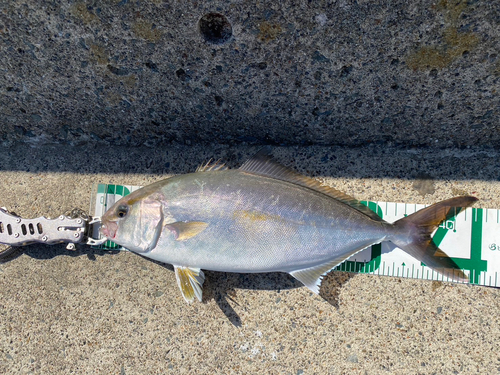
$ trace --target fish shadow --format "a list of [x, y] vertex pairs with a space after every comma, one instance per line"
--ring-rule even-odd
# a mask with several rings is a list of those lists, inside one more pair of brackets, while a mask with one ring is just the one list
[[[232, 325], [236, 327], [242, 327], [242, 322], [241, 318], [232, 306], [237, 306], [244, 309], [247, 308], [238, 303], [237, 291], [242, 289], [253, 290], [275, 290], [278, 294], [283, 290], [293, 289], [303, 287], [301, 283], [288, 274], [276, 272], [274, 273], [253, 273], [249, 274], [239, 273], [231, 273], [211, 271], [204, 270], [205, 277], [205, 281], [203, 285], [203, 294], [202, 303], [205, 304], [213, 300], [224, 314]], [[144, 257], [143, 258], [168, 270], [174, 272], [173, 266], [169, 264], [163, 263]]]
[[336, 271], [331, 271], [324, 277], [321, 286], [320, 291], [320, 295], [324, 300], [337, 309], [341, 308], [340, 307], [340, 294], [344, 285], [358, 274], [352, 272]]
[[[288, 274], [279, 272], [267, 273], [239, 274], [205, 271], [206, 278], [204, 286], [203, 304], [213, 299], [231, 323], [236, 327], [240, 327], [242, 323], [241, 319], [233, 307], [233, 305], [242, 306], [238, 303], [237, 296], [237, 290], [241, 289], [258, 290], [276, 291], [277, 298], [281, 295], [281, 291], [302, 288], [309, 294], [310, 292], [303, 284]], [[355, 277], [355, 273], [337, 271], [333, 271], [324, 277], [321, 287], [320, 293], [320, 297], [337, 309], [340, 307], [340, 295], [342, 288], [351, 278]]]
[[204, 288], [203, 304], [213, 299], [218, 306], [232, 324], [236, 327], [242, 327], [242, 321], [240, 317], [233, 307], [235, 305], [246, 310], [246, 307], [239, 304], [238, 301], [237, 291], [242, 289], [253, 290], [267, 290], [276, 291], [278, 297], [282, 290], [288, 290], [302, 287], [302, 284], [286, 273], [260, 273], [244, 274], [204, 271], [206, 276]]
[[[281, 291], [304, 287], [301, 283], [288, 274], [279, 272], [269, 273], [235, 273], [211, 271], [204, 270], [205, 277], [205, 281], [203, 285], [203, 296], [202, 303], [206, 304], [213, 300], [218, 306], [232, 325], [238, 327], [242, 327], [242, 320], [233, 306], [246, 310], [246, 306], [242, 306], [238, 301], [237, 291], [242, 289], [251, 290], [259, 290], [276, 291], [278, 297]], [[143, 258], [168, 270], [174, 272], [173, 266], [169, 264], [163, 263], [144, 257]]]

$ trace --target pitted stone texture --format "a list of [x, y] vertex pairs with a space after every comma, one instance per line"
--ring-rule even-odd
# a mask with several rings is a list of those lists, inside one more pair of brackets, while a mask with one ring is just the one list
[[[233, 1], [194, 2], [190, 1], [169, 1], [45, 2], [16, 0], [0, 4], [0, 110], [2, 121], [0, 140], [9, 143], [19, 141], [38, 143], [60, 142], [74, 144], [93, 142], [128, 145], [182, 143], [254, 143], [348, 145], [388, 143], [411, 145], [456, 146], [500, 146], [499, 115], [500, 58], [498, 2], [434, 1], [326, 1], [304, 2], [294, 0], [253, 2]], [[199, 30], [199, 19], [211, 11], [227, 17], [233, 35], [219, 44], [207, 42]]]

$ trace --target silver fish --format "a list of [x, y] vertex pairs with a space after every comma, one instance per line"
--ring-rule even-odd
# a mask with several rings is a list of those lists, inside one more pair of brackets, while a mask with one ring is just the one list
[[203, 269], [216, 271], [246, 273], [287, 272], [300, 281], [312, 291], [318, 294], [323, 275], [364, 248], [388, 240], [429, 267], [453, 280], [467, 281], [467, 277], [447, 255], [435, 246], [431, 239], [431, 234], [443, 220], [452, 217], [456, 212], [453, 207], [468, 207], [478, 199], [468, 196], [452, 198], [435, 204], [393, 223], [386, 222], [369, 209], [351, 197], [335, 189], [321, 185], [318, 181], [301, 175], [277, 163], [270, 158], [264, 149], [237, 169], [230, 170], [218, 164], [201, 167], [196, 172], [172, 177], [144, 187], [121, 199], [103, 215], [101, 231], [104, 236], [132, 251], [152, 259], [174, 265], [177, 282], [186, 301], [202, 300]]

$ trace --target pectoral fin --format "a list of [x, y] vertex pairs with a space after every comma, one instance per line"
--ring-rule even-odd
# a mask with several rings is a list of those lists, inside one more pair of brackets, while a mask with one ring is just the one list
[[177, 283], [182, 293], [184, 298], [187, 303], [193, 303], [195, 296], [201, 303], [202, 299], [202, 286], [205, 278], [203, 272], [198, 268], [194, 268], [179, 266], [174, 266]]
[[175, 240], [179, 241], [183, 241], [193, 237], [200, 233], [208, 227], [208, 223], [199, 221], [191, 221], [189, 222], [178, 222], [167, 224], [164, 226], [173, 232], [174, 232], [175, 236]]

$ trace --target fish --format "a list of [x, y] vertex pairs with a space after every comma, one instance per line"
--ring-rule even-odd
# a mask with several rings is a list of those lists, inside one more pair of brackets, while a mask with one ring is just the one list
[[323, 185], [317, 180], [300, 174], [278, 163], [271, 157], [269, 149], [263, 149], [236, 169], [229, 169], [220, 163], [207, 164], [198, 168], [196, 172], [174, 176], [143, 187], [117, 201], [101, 218], [101, 232], [103, 236], [131, 251], [151, 259], [173, 265], [177, 283], [186, 302], [202, 301], [202, 288], [205, 278], [203, 270], [242, 273], [287, 272], [315, 293], [319, 294], [322, 279], [331, 270], [360, 251], [374, 244], [389, 241], [430, 268], [454, 281], [467, 282], [468, 278], [452, 259], [432, 242], [431, 235], [441, 222], [457, 214], [457, 207], [466, 208], [478, 200], [471, 196], [459, 196], [436, 203], [392, 223], [386, 222], [374, 212], [354, 198], [331, 187]]

